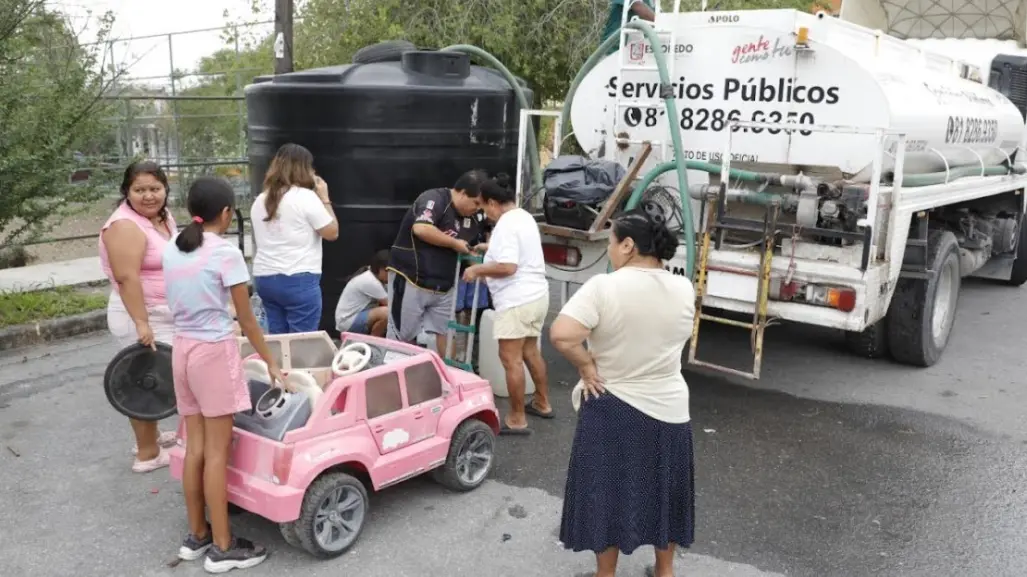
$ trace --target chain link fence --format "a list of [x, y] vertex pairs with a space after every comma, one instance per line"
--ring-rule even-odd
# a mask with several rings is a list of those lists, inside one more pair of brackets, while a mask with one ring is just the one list
[[[269, 21], [110, 40], [103, 42], [117, 79], [103, 96], [109, 129], [101, 145], [101, 172], [85, 167], [71, 177], [74, 182], [102, 173], [120, 176], [121, 170], [136, 159], [145, 158], [159, 163], [169, 175], [169, 206], [181, 227], [188, 222], [184, 196], [194, 180], [201, 176], [218, 176], [229, 180], [236, 192], [240, 230], [252, 202], [247, 159], [246, 112], [243, 93], [246, 85], [259, 75], [272, 72], [273, 56], [269, 46], [263, 49], [274, 28], [274, 21]], [[96, 256], [96, 238], [119, 197], [119, 181], [103, 182], [103, 187], [110, 190], [100, 201], [58, 224], [46, 237], [23, 243], [29, 264]]]

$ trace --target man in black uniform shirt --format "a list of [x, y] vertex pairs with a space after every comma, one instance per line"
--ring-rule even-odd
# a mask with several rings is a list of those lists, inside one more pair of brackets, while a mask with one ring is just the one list
[[388, 288], [389, 312], [387, 334], [389, 339], [413, 342], [422, 330], [435, 336], [438, 351], [444, 355], [447, 328], [455, 295], [454, 278], [459, 255], [471, 253], [479, 236], [480, 186], [489, 178], [483, 170], [472, 170], [461, 176], [452, 188], [440, 188], [428, 190], [419, 196], [404, 217], [390, 254]]

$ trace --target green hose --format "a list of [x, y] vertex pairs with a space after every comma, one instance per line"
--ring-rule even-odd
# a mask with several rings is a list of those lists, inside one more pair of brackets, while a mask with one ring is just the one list
[[958, 178], [977, 176], [992, 176], [1005, 175], [1015, 171], [1011, 171], [1007, 166], [999, 166], [987, 167], [982, 170], [979, 166], [967, 166], [963, 167], [953, 168], [946, 172], [941, 172], [922, 174], [905, 174], [902, 178], [902, 187], [919, 187], [944, 184]]
[[[626, 204], [626, 208], [630, 210], [637, 205], [645, 191], [660, 175], [677, 169], [677, 162], [666, 162], [658, 165], [649, 171], [634, 189]], [[763, 182], [765, 176], [755, 172], [736, 169], [730, 169], [729, 174], [732, 179], [750, 182]], [[696, 170], [718, 174], [723, 170], [719, 165], [698, 161], [685, 161], [685, 167], [689, 170]]]
[[[458, 44], [441, 49], [446, 51], [460, 52], [486, 60], [491, 66], [499, 71], [511, 85], [522, 110], [529, 110], [533, 107], [528, 101], [520, 84], [515, 76], [496, 58], [485, 50], [472, 45]], [[539, 148], [536, 141], [533, 127], [529, 126], [527, 132], [527, 147], [528, 160], [532, 174], [532, 191], [540, 189], [543, 182], [539, 156]]]
[[570, 117], [571, 104], [582, 81], [592, 69], [608, 55], [608, 51], [612, 48], [614, 44], [619, 44], [620, 34], [614, 33], [607, 37], [593, 53], [589, 57], [580, 69], [571, 84], [565, 97], [560, 117], [561, 123], [561, 128], [560, 141], [562, 142], [571, 126]]
[[[671, 85], [667, 64], [663, 53], [661, 41], [651, 26], [644, 22], [636, 20], [628, 23], [623, 27], [639, 31], [644, 35], [651, 46], [656, 61], [661, 83], [661, 92], [666, 88], [667, 97], [663, 98], [668, 119], [678, 119], [678, 112]], [[696, 249], [694, 223], [691, 207], [691, 201], [688, 189], [687, 170], [679, 168], [676, 172], [682, 209], [682, 217], [684, 228], [684, 237], [686, 249], [686, 268], [691, 274], [694, 270]], [[683, 156], [683, 145], [680, 132], [675, 121], [671, 120], [668, 124], [675, 160], [676, 167], [686, 167], [686, 162]], [[605, 41], [599, 49], [607, 50]], [[567, 107], [571, 103], [565, 102], [563, 106]]]

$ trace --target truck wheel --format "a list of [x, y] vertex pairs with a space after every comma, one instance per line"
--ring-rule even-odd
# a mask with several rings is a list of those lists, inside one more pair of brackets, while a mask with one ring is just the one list
[[453, 435], [445, 464], [433, 471], [433, 477], [440, 484], [452, 490], [462, 492], [473, 490], [482, 484], [488, 476], [494, 464], [495, 435], [490, 427], [484, 422], [471, 418], [460, 424]]
[[1027, 282], [1027, 216], [1021, 222], [1018, 234], [1017, 247], [1017, 255], [1012, 266], [1010, 279], [1006, 282], [1010, 285], [1018, 287]]
[[[363, 528], [369, 508], [367, 491], [359, 480], [345, 473], [331, 473], [320, 476], [309, 488], [304, 498], [299, 519], [290, 524], [300, 546], [314, 556], [323, 559], [336, 557], [344, 553], [355, 543]], [[283, 536], [289, 541], [288, 530], [282, 529]]]
[[944, 350], [953, 326], [961, 283], [960, 265], [957, 240], [950, 231], [934, 231], [929, 234], [927, 261], [933, 273], [930, 279], [900, 279], [891, 301], [887, 318], [889, 348], [892, 356], [898, 362], [916, 366], [927, 367], [936, 363]]
[[870, 359], [878, 359], [884, 357], [888, 352], [888, 332], [886, 319], [882, 319], [860, 332], [846, 332], [845, 335], [847, 348], [853, 355]]

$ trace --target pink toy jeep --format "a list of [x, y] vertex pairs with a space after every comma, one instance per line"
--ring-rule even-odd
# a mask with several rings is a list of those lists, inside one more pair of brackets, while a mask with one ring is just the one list
[[[495, 438], [500, 426], [491, 386], [476, 375], [446, 366], [435, 352], [403, 343], [345, 332], [338, 350], [325, 332], [268, 336], [288, 381], [297, 385], [298, 393], [287, 393], [261, 382], [260, 364], [245, 339], [240, 339], [250, 384], [253, 410], [237, 414], [228, 477], [229, 502], [278, 523], [285, 541], [323, 559], [338, 556], [354, 545], [364, 525], [369, 506], [366, 482], [376, 491], [430, 471], [438, 482], [455, 491], [469, 491], [482, 484], [493, 467]], [[171, 473], [181, 480], [186, 439], [183, 423], [179, 428], [179, 445], [171, 450]]]

